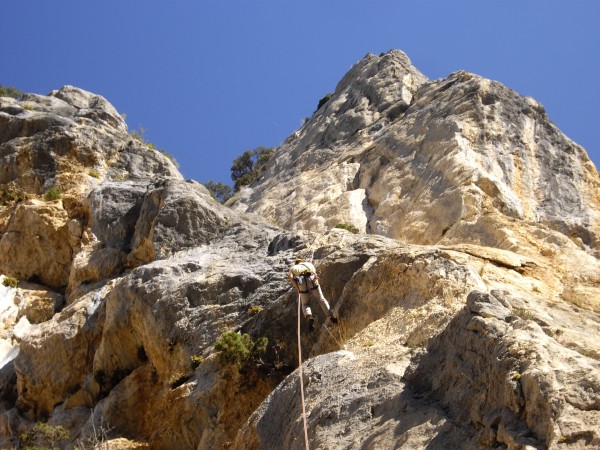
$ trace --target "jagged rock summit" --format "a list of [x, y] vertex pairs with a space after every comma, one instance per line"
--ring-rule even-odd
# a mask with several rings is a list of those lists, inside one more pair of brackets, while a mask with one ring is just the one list
[[[326, 449], [449, 448], [571, 449], [600, 447], [600, 278], [599, 250], [600, 176], [583, 149], [560, 133], [534, 99], [524, 98], [499, 83], [464, 72], [429, 82], [400, 50], [363, 58], [343, 77], [330, 99], [273, 154], [261, 179], [241, 191], [228, 208], [216, 202], [201, 184], [185, 180], [167, 157], [129, 132], [122, 118], [104, 98], [69, 86], [45, 96], [30, 94], [18, 99], [0, 97], [0, 448], [30, 445], [72, 448], [107, 444], [114, 448], [195, 449], [304, 449], [296, 331], [297, 298], [285, 275], [290, 263], [297, 255], [314, 261], [318, 268], [324, 292], [341, 320], [334, 327], [315, 306], [318, 322], [313, 334], [301, 325], [309, 447]], [[244, 359], [232, 349], [216, 351], [215, 342], [231, 329], [251, 346]], [[69, 436], [51, 438], [40, 423], [69, 430]], [[337, 224], [354, 225], [360, 233], [334, 228]], [[263, 337], [269, 340], [264, 352], [256, 350]]]

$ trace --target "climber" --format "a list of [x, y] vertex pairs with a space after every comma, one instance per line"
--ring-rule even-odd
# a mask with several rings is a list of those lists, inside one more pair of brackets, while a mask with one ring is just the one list
[[323, 310], [330, 319], [332, 323], [336, 324], [337, 320], [330, 308], [328, 301], [325, 299], [318, 281], [318, 277], [314, 265], [305, 261], [301, 258], [296, 258], [294, 265], [289, 269], [288, 276], [292, 283], [296, 288], [299, 294], [304, 316], [307, 320], [309, 325], [309, 331], [314, 331], [314, 320], [309, 303], [311, 297], [317, 298]]

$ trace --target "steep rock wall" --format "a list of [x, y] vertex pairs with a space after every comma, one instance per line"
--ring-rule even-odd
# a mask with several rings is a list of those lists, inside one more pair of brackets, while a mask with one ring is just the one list
[[[0, 207], [1, 281], [21, 278], [18, 287], [0, 286], [0, 446], [13, 447], [39, 421], [66, 427], [72, 434], [62, 447], [91, 441], [101, 433], [122, 449], [145, 445], [156, 449], [303, 448], [296, 351], [297, 297], [286, 277], [293, 258], [301, 256], [317, 264], [324, 292], [341, 320], [335, 327], [314, 304], [317, 324], [312, 334], [301, 324], [310, 447], [336, 448], [594, 448], [598, 443], [598, 392], [600, 266], [597, 258], [598, 174], [583, 150], [568, 140], [548, 121], [540, 105], [494, 82], [461, 71], [443, 80], [427, 81], [400, 51], [364, 58], [341, 80], [333, 96], [271, 159], [261, 181], [241, 193], [233, 210], [217, 203], [201, 185], [184, 180], [167, 158], [130, 136], [120, 117], [105, 99], [69, 86], [45, 96], [0, 100], [0, 189], [10, 194]], [[269, 340], [265, 354], [238, 367], [216, 352], [214, 343], [227, 330]], [[63, 190], [61, 200], [43, 201], [39, 196], [55, 185]], [[368, 234], [330, 229], [339, 222], [353, 223]]]
[[[308, 229], [322, 232], [340, 223], [351, 223], [363, 231], [421, 244], [465, 242], [514, 250], [527, 245], [527, 238], [521, 235], [518, 224], [527, 224], [544, 232], [564, 235], [585, 251], [596, 254], [599, 248], [600, 219], [597, 212], [600, 204], [600, 176], [583, 149], [563, 135], [547, 117], [542, 106], [533, 99], [521, 96], [499, 83], [465, 72], [457, 72], [444, 79], [427, 82], [402, 52], [393, 52], [378, 56], [369, 55], [358, 63], [339, 84], [334, 95], [309, 121], [280, 147], [269, 163], [263, 179], [243, 191], [233, 207], [241, 210], [258, 212], [284, 228]], [[324, 139], [323, 123], [339, 131], [330, 139]], [[348, 104], [369, 106], [348, 109]], [[369, 76], [371, 70], [377, 70], [377, 76]]]

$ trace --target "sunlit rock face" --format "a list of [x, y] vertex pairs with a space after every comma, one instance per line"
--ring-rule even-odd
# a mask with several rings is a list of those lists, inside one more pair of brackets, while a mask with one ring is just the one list
[[[129, 133], [123, 119], [103, 97], [68, 86], [44, 96], [26, 94], [22, 99], [0, 98], [0, 409], [0, 448], [17, 448], [40, 421], [70, 431], [55, 447], [92, 446], [100, 439], [119, 449], [305, 449], [299, 386], [297, 295], [287, 279], [287, 269], [297, 256], [316, 264], [323, 290], [340, 321], [335, 326], [315, 304], [316, 327], [312, 333], [300, 322], [309, 448], [449, 448], [572, 449], [600, 447], [600, 351], [599, 176], [583, 149], [566, 138], [547, 118], [541, 105], [497, 83], [462, 71], [429, 82], [400, 50], [362, 59], [341, 80], [332, 96], [272, 156], [261, 179], [238, 194], [229, 207], [219, 204], [201, 184], [184, 179], [169, 159]], [[225, 351], [216, 351], [215, 342], [228, 330], [252, 343], [267, 337], [266, 349], [236, 365]], [[356, 226], [358, 234], [335, 227]], [[56, 187], [58, 198], [44, 194]]]
[[564, 236], [588, 253], [596, 254], [600, 248], [599, 233], [600, 180], [596, 169], [583, 149], [560, 132], [547, 117], [542, 106], [531, 98], [521, 96], [499, 83], [465, 72], [457, 72], [444, 79], [427, 81], [401, 52], [392, 52], [379, 57], [370, 55], [355, 65], [339, 84], [334, 94], [301, 129], [283, 143], [270, 162], [263, 179], [242, 192], [233, 208], [257, 212], [283, 227], [323, 232], [340, 223], [350, 223], [363, 231], [415, 243], [470, 243], [513, 250], [524, 246], [534, 233], [540, 245], [549, 245]]

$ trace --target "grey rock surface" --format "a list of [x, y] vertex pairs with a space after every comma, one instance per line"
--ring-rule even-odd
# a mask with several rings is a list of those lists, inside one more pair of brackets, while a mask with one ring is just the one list
[[[525, 234], [556, 232], [570, 239], [585, 251], [595, 255], [599, 248], [600, 221], [597, 212], [600, 201], [600, 176], [584, 149], [571, 141], [554, 126], [539, 103], [530, 98], [521, 96], [499, 83], [462, 71], [443, 79], [427, 82], [402, 53], [392, 52], [378, 57], [371, 55], [360, 61], [340, 83], [334, 95], [310, 120], [282, 145], [270, 160], [263, 178], [242, 192], [234, 208], [259, 213], [282, 227], [323, 232], [340, 223], [351, 223], [363, 232], [379, 234], [419, 244], [469, 243], [513, 250], [528, 246], [527, 238], [519, 232], [520, 223], [530, 226]], [[370, 107], [348, 109], [347, 105], [364, 104]], [[328, 129], [337, 130], [329, 140]], [[377, 71], [378, 76], [368, 76], [371, 70]], [[388, 90], [398, 95], [390, 97]]]
[[[340, 81], [333, 96], [273, 155], [259, 181], [239, 194], [231, 209], [216, 202], [201, 184], [185, 180], [167, 157], [127, 133], [123, 120], [104, 98], [69, 86], [45, 96], [27, 94], [22, 100], [0, 98], [0, 190], [6, 192], [0, 212], [0, 447], [17, 448], [21, 435], [40, 421], [66, 427], [72, 434], [66, 449], [110, 429], [111, 448], [200, 449], [304, 449], [299, 392], [297, 333], [299, 323], [310, 448], [426, 448], [589, 449], [599, 447], [600, 362], [600, 264], [597, 253], [600, 185], [597, 172], [583, 150], [555, 129], [538, 103], [492, 81], [460, 71], [442, 80], [428, 81], [401, 51], [365, 57]], [[315, 262], [324, 294], [339, 319], [335, 326], [315, 304], [316, 327], [312, 333], [298, 315], [298, 298], [286, 275], [296, 256]], [[214, 343], [228, 330], [250, 343], [268, 337], [267, 348], [236, 366]], [[60, 187], [62, 198], [45, 201], [41, 196], [51, 187]], [[355, 224], [358, 234], [333, 227], [340, 223]]]

